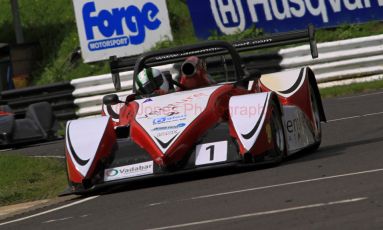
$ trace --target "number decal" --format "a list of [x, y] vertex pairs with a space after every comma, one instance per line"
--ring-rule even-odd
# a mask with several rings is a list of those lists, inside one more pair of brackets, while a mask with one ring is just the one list
[[227, 141], [223, 141], [219, 142], [209, 143], [198, 145], [196, 148], [196, 159], [195, 164], [196, 166], [210, 164], [222, 162], [225, 162], [227, 159], [227, 155], [228, 145]]
[[209, 146], [205, 149], [208, 150], [210, 149], [210, 161], [213, 161], [214, 159], [214, 147], [216, 146], [213, 145]]

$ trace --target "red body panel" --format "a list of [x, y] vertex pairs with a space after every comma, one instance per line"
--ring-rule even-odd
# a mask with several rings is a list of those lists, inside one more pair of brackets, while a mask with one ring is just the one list
[[7, 116], [12, 115], [12, 113], [4, 112], [5, 111], [0, 111], [0, 116]]

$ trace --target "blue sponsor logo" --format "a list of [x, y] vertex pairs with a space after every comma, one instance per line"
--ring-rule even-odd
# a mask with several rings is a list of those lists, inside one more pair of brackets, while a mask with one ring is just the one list
[[116, 169], [109, 169], [106, 171], [106, 175], [109, 177], [112, 177], [117, 175], [118, 173], [119, 175], [119, 171]]
[[[143, 5], [142, 9], [132, 5], [125, 7], [114, 8], [110, 10], [102, 9], [104, 10], [97, 11], [95, 2], [89, 2], [83, 5], [82, 12], [85, 29], [86, 37], [89, 42], [88, 45], [89, 50], [93, 51], [113, 48], [131, 45], [139, 45], [144, 43], [146, 35], [146, 29], [155, 30], [159, 28], [162, 22], [158, 19], [159, 9], [154, 3], [150, 2]], [[95, 32], [97, 29], [104, 39], [95, 40]]]
[[178, 129], [186, 126], [186, 124], [184, 123], [180, 123], [180, 124], [172, 126], [158, 127], [155, 128], [151, 131], [162, 131], [174, 129]]
[[179, 125], [178, 123], [178, 128], [181, 128], [187, 125], [184, 123], [180, 123]]
[[178, 121], [186, 119], [186, 115], [180, 115], [176, 116], [172, 116], [156, 118], [153, 121], [153, 125], [167, 123], [167, 122]]
[[146, 99], [143, 103], [146, 103], [154, 101], [150, 98]]

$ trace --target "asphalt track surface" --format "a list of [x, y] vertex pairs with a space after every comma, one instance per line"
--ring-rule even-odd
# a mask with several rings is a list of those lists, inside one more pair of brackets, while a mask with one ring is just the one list
[[[228, 169], [163, 179], [132, 184], [104, 194], [70, 201], [66, 203], [42, 209], [0, 221], [0, 229], [53, 229], [58, 230], [79, 229], [253, 229], [383, 229], [383, 91], [367, 94], [323, 100], [329, 122], [323, 125], [323, 142], [318, 152], [301, 154], [290, 158], [279, 166], [266, 168]], [[30, 154], [39, 149], [41, 155], [51, 155], [60, 154], [63, 143], [58, 142], [51, 145], [37, 146], [24, 150], [24, 154]]]

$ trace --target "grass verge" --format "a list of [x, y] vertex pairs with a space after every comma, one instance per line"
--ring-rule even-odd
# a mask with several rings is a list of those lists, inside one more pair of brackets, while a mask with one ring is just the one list
[[0, 206], [50, 198], [57, 197], [57, 195], [65, 189], [67, 185], [67, 180], [64, 161], [56, 159], [42, 158], [38, 158], [16, 155], [0, 155]]
[[322, 98], [328, 98], [332, 97], [350, 95], [358, 93], [362, 93], [375, 91], [381, 89], [383, 89], [383, 80], [378, 80], [376, 81], [360, 83], [354, 83], [349, 85], [337, 86], [326, 88], [320, 89], [320, 91]]

